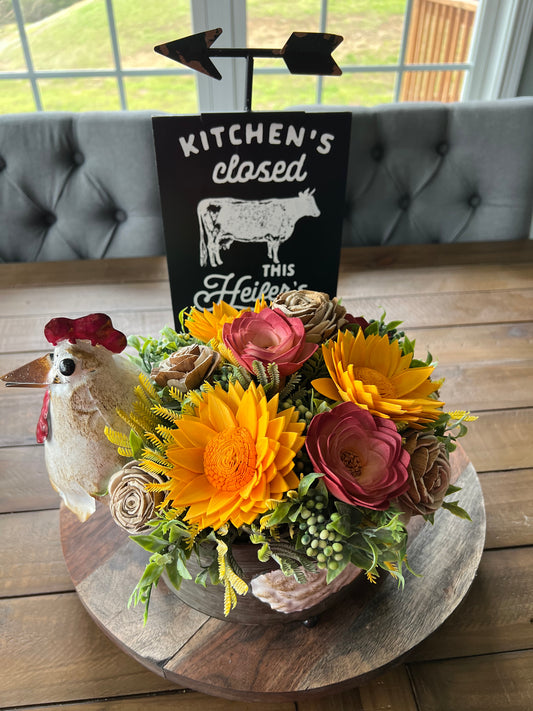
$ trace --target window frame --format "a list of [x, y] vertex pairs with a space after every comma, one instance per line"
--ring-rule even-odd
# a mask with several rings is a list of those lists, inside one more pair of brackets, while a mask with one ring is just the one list
[[[402, 77], [406, 71], [445, 71], [453, 69], [466, 71], [461, 100], [488, 100], [516, 96], [523, 71], [533, 27], [533, 3], [526, 0], [479, 0], [469, 61], [458, 64], [405, 64], [408, 30], [413, 0], [407, 0], [399, 61], [391, 65], [342, 65], [343, 73], [392, 72], [396, 74], [394, 101], [398, 101]], [[128, 109], [124, 77], [141, 76], [168, 76], [191, 75], [190, 69], [176, 65], [167, 68], [127, 69], [122, 67], [119, 40], [114, 15], [113, 0], [105, 0], [114, 67], [110, 69], [48, 70], [35, 70], [26, 33], [20, 0], [12, 0], [13, 7], [20, 38], [26, 69], [18, 71], [0, 72], [0, 80], [13, 79], [27, 79], [30, 83], [36, 110], [44, 111], [39, 88], [39, 79], [106, 77], [115, 77], [121, 111]], [[223, 76], [220, 81], [194, 73], [197, 85], [198, 107], [199, 112], [222, 111], [241, 111], [244, 104], [246, 65], [244, 59], [218, 58], [217, 63]], [[221, 26], [225, 32], [219, 46], [246, 47], [246, 0], [190, 0], [193, 33]], [[325, 31], [329, 0], [321, 0], [318, 31]], [[287, 69], [282, 65], [278, 68], [255, 68], [255, 74], [287, 74]], [[315, 103], [322, 104], [323, 77], [316, 77]]]

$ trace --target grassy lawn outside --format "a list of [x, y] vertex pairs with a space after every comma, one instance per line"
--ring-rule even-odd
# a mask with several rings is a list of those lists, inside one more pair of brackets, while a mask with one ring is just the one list
[[[104, 0], [82, 0], [38, 21], [26, 24], [26, 29], [35, 68], [39, 70], [92, 69], [112, 69], [113, 61]], [[327, 31], [343, 35], [345, 39], [333, 55], [339, 64], [394, 64], [398, 59], [406, 0], [329, 0]], [[142, 0], [113, 0], [123, 68], [167, 68], [178, 67], [152, 51], [154, 44], [192, 33], [189, 0], [159, 0], [149, 3]], [[247, 7], [248, 46], [281, 47], [293, 30], [319, 30], [320, 0], [269, 0], [248, 0]], [[44, 110], [114, 110], [120, 108], [117, 85], [112, 78], [39, 79], [39, 84]], [[128, 108], [160, 110], [175, 113], [193, 113], [197, 111], [196, 82], [192, 72], [190, 76], [168, 77], [125, 77]], [[395, 73], [357, 74], [345, 73], [341, 78], [324, 78], [323, 103], [372, 105], [392, 101]], [[289, 105], [316, 102], [316, 77], [256, 74], [253, 87], [253, 109], [258, 110], [282, 109]], [[4, 80], [0, 85], [0, 113], [35, 110], [29, 82], [25, 80]], [[0, 25], [0, 71], [20, 70], [25, 67], [16, 25], [12, 24]], [[280, 67], [280, 61], [262, 62], [255, 65]]]

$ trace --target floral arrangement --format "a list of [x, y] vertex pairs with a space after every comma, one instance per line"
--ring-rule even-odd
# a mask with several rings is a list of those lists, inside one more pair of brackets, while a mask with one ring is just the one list
[[414, 343], [399, 328], [400, 322], [385, 323], [385, 317], [369, 321], [349, 315], [338, 299], [319, 292], [303, 290], [281, 293], [269, 306], [262, 298], [252, 310], [239, 310], [222, 301], [209, 311], [192, 308], [181, 313], [180, 332], [165, 327], [159, 338], [130, 337], [129, 342], [139, 353], [132, 357], [142, 369], [131, 412], [119, 412], [131, 429], [129, 437], [108, 427], [106, 435], [130, 461], [110, 480], [109, 501], [112, 516], [152, 556], [129, 602], [145, 604], [145, 621], [151, 592], [164, 571], [175, 587], [190, 578], [191, 556], [202, 562], [194, 581], [199, 585], [222, 584], [225, 590], [224, 611], [227, 615], [248, 588], [231, 549], [242, 541], [256, 544], [259, 561], [274, 561], [284, 574], [304, 583], [308, 574], [321, 570], [329, 585], [351, 565], [363, 570], [371, 582], [384, 570], [403, 584], [408, 533], [405, 526], [412, 515], [431, 521], [440, 507], [466, 519], [469, 515], [455, 502], [444, 498], [460, 490], [452, 484], [449, 455], [473, 418], [466, 411], [445, 413], [438, 392], [442, 381], [432, 379], [435, 364], [430, 354], [424, 362], [414, 358]]

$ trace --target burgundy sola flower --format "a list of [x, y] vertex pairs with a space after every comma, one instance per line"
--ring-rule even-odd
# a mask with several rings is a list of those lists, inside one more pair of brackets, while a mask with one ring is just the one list
[[74, 344], [76, 340], [89, 340], [93, 346], [101, 345], [113, 353], [120, 353], [127, 346], [127, 338], [123, 333], [113, 328], [111, 319], [107, 314], [96, 313], [75, 319], [63, 317], [51, 319], [44, 328], [44, 334], [49, 343], [55, 346], [61, 341], [66, 340]]
[[306, 448], [317, 473], [324, 473], [323, 481], [329, 492], [338, 499], [349, 504], [377, 510], [387, 510], [391, 501], [406, 491], [409, 485], [408, 476], [409, 453], [403, 449], [401, 437], [391, 419], [375, 417], [354, 403], [345, 402], [324, 413], [316, 415], [310, 423], [306, 440]]
[[266, 365], [270, 363], [277, 363], [280, 375], [285, 376], [290, 375], [298, 370], [302, 365], [317, 349], [319, 345], [305, 342], [305, 327], [300, 319], [287, 317], [281, 311], [265, 308], [260, 313], [250, 312], [245, 312], [230, 323], [223, 324], [223, 340], [238, 362], [250, 372], [253, 372], [253, 361], [259, 361]]

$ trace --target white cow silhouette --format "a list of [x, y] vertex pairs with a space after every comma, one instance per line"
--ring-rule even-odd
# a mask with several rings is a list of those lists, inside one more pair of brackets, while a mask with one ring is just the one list
[[220, 253], [221, 249], [228, 249], [235, 242], [249, 243], [266, 242], [268, 251], [268, 257], [275, 263], [279, 263], [278, 253], [279, 245], [287, 240], [292, 236], [296, 222], [304, 216], [317, 217], [321, 214], [314, 197], [314, 190], [306, 189], [296, 197], [261, 200], [242, 200], [231, 198], [206, 198], [198, 203], [197, 210], [200, 232], [200, 265], [206, 266], [209, 258], [210, 267], [214, 267], [222, 265]]

